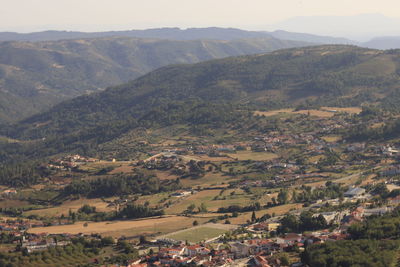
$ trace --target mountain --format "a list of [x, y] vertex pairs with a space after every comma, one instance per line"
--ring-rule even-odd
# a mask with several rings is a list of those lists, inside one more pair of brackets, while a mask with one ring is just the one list
[[151, 38], [175, 40], [225, 40], [248, 39], [272, 37], [283, 40], [290, 40], [323, 44], [357, 44], [357, 42], [345, 38], [341, 38], [326, 36], [322, 36], [304, 33], [292, 32], [278, 30], [270, 32], [264, 31], [249, 31], [232, 28], [223, 28], [214, 27], [210, 28], [191, 28], [187, 29], [171, 28], [165, 28], [141, 30], [119, 31], [86, 33], [82, 32], [54, 31], [48, 31], [32, 33], [24, 33], [0, 32], [0, 41], [28, 41], [32, 42], [45, 41], [52, 41], [72, 39], [97, 38], [108, 37], [123, 37], [146, 38]]
[[[374, 15], [361, 15], [353, 17], [296, 17], [276, 25], [270, 26], [271, 29], [289, 29], [287, 30], [263, 31], [249, 31], [232, 28], [220, 28], [216, 27], [204, 28], [191, 28], [187, 29], [173, 28], [164, 28], [141, 30], [96, 32], [49, 31], [29, 33], [0, 32], [0, 41], [12, 41], [35, 42], [81, 39], [124, 37], [136, 38], [176, 40], [182, 41], [186, 40], [210, 40], [231, 41], [239, 39], [243, 39], [274, 38], [278, 39], [318, 44], [336, 44], [357, 45], [370, 48], [379, 49], [385, 49], [400, 48], [398, 41], [398, 37], [381, 37], [375, 38], [367, 42], [360, 42], [345, 38], [328, 36], [325, 34], [340, 35], [339, 30], [348, 28], [347, 25], [354, 25], [365, 30], [359, 30], [358, 33], [368, 32], [369, 36], [373, 36], [369, 30], [380, 25], [378, 29], [394, 28], [390, 25], [400, 25], [400, 21], [396, 24], [396, 20], [373, 14]], [[321, 35], [307, 33], [303, 33], [303, 31], [316, 32]], [[316, 26], [319, 30], [312, 29]], [[400, 33], [399, 31], [390, 31]], [[365, 35], [362, 39], [366, 39]]]
[[279, 29], [292, 32], [305, 32], [319, 35], [340, 36], [356, 40], [363, 41], [368, 40], [376, 36], [400, 35], [400, 19], [394, 18], [390, 18], [380, 14], [359, 14], [361, 15], [349, 16], [306, 16], [294, 17], [276, 24], [268, 26], [267, 29]]
[[272, 37], [266, 32], [248, 31], [231, 28], [223, 28], [212, 27], [208, 28], [191, 28], [187, 29], [173, 28], [161, 28], [142, 30], [116, 31], [102, 32], [95, 32], [89, 33], [83, 32], [61, 31], [48, 31], [32, 33], [25, 33], [3, 32], [0, 33], [0, 41], [29, 41], [33, 42], [42, 41], [52, 41], [70, 39], [97, 38], [106, 37], [113, 37], [117, 36], [122, 37], [149, 38], [153, 38], [175, 40], [197, 40], [201, 39], [224, 40], [244, 39], [253, 38], [257, 38]]
[[174, 65], [161, 68], [126, 84], [108, 89], [101, 92], [83, 96], [64, 102], [43, 113], [34, 116], [0, 131], [0, 135], [16, 139], [38, 140], [39, 149], [29, 149], [29, 153], [38, 153], [42, 150], [52, 153], [80, 148], [92, 149], [98, 145], [116, 138], [134, 129], [160, 127], [177, 124], [216, 129], [237, 123], [251, 120], [251, 110], [287, 107], [322, 105], [341, 106], [359, 106], [363, 104], [374, 104], [396, 109], [400, 98], [399, 84], [400, 80], [400, 51], [382, 51], [342, 45], [326, 45], [277, 51], [267, 54], [233, 57], [194, 64]]
[[389, 36], [387, 37], [380, 37], [374, 38], [371, 40], [362, 44], [365, 47], [377, 49], [383, 49], [381, 50], [390, 49], [399, 49], [400, 47], [400, 36]]
[[109, 86], [123, 83], [138, 77], [154, 69], [171, 64], [186, 63], [194, 63], [211, 59], [242, 55], [268, 52], [279, 49], [309, 45], [303, 42], [281, 40], [271, 37], [253, 39], [225, 41], [213, 40], [197, 40], [181, 41], [154, 39], [143, 39], [123, 37], [106, 37], [102, 38], [39, 42], [0, 42], [0, 121], [14, 121], [44, 110], [57, 103], [76, 96], [104, 89]]
[[339, 44], [358, 45], [359, 43], [355, 41], [349, 39], [336, 37], [324, 36], [305, 33], [291, 32], [286, 31], [282, 30], [279, 30], [268, 33], [272, 36], [279, 39], [288, 40], [299, 41], [316, 43], [317, 44]]

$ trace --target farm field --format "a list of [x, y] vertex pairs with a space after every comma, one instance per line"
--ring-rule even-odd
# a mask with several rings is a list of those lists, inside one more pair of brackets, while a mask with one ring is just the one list
[[332, 135], [328, 135], [330, 136], [325, 136], [320, 138], [324, 140], [327, 142], [336, 142], [341, 140], [341, 137], [340, 136]]
[[338, 112], [343, 112], [351, 114], [359, 114], [362, 110], [362, 108], [358, 107], [345, 107], [347, 108], [339, 107], [321, 107], [321, 110], [325, 110], [329, 111], [336, 110]]
[[[85, 222], [80, 222], [70, 225], [31, 228], [28, 232], [33, 233], [39, 233], [60, 234], [64, 233], [77, 234], [81, 233], [86, 234], [98, 233], [107, 236], [119, 237], [124, 236], [135, 236], [143, 234], [149, 235], [152, 234], [164, 234], [191, 227], [195, 219], [181, 216], [170, 216], [166, 217], [161, 217], [138, 220], [115, 221], [95, 222], [88, 222], [88, 226], [84, 227]], [[209, 219], [195, 218], [201, 224]]]
[[263, 152], [242, 151], [240, 151], [236, 152], [238, 153], [234, 153], [228, 154], [228, 155], [233, 158], [236, 158], [241, 161], [246, 160], [265, 161], [273, 159], [278, 157], [277, 155], [273, 153]]
[[187, 241], [192, 243], [196, 243], [214, 238], [229, 231], [229, 230], [237, 228], [236, 226], [232, 225], [205, 224], [205, 225], [190, 228], [173, 233], [164, 236], [162, 237], [173, 239], [179, 241]]
[[[272, 215], [273, 214], [278, 215], [282, 215], [292, 210], [296, 210], [301, 208], [303, 204], [288, 204], [284, 205], [278, 206], [263, 210], [257, 211], [255, 212], [257, 217], [260, 217], [268, 213], [268, 214]], [[233, 224], [243, 224], [247, 222], [247, 220], [251, 220], [251, 218], [252, 212], [245, 212], [235, 218], [229, 218], [229, 221]]]
[[212, 173], [208, 172], [202, 177], [197, 179], [195, 178], [191, 178], [181, 179], [181, 182], [184, 187], [194, 187], [198, 186], [205, 187], [216, 185], [226, 184], [226, 185], [231, 181], [236, 179], [238, 178], [228, 176], [224, 176], [220, 173]]
[[9, 199], [5, 199], [5, 200], [0, 201], [0, 208], [7, 208], [16, 207], [31, 206], [31, 204], [30, 203], [26, 201], [16, 200]]
[[[226, 199], [219, 199], [214, 200], [215, 197], [219, 196], [221, 190], [205, 190], [194, 194], [182, 199], [181, 201], [165, 210], [166, 214], [177, 214], [182, 212], [187, 209], [188, 206], [192, 204], [199, 206], [204, 203], [209, 211], [217, 211], [219, 207], [227, 207], [231, 205], [246, 205], [252, 202], [249, 195], [244, 194], [242, 190], [237, 189], [237, 190], [226, 190], [220, 197]], [[232, 196], [229, 194], [234, 191], [237, 193]]]
[[335, 113], [339, 112], [343, 112], [351, 114], [356, 114], [360, 113], [362, 109], [358, 107], [338, 108], [340, 107], [321, 107], [320, 109], [316, 109], [302, 110], [296, 111], [293, 109], [282, 109], [270, 111], [257, 111], [253, 114], [258, 115], [260, 115], [268, 117], [277, 115], [292, 114], [306, 114], [304, 115], [310, 114], [308, 115], [324, 118], [328, 118], [333, 117]]
[[68, 215], [69, 211], [75, 212], [85, 204], [96, 207], [96, 211], [103, 212], [111, 211], [115, 209], [106, 206], [109, 204], [100, 199], [77, 199], [79, 200], [68, 201], [64, 202], [61, 206], [43, 209], [33, 210], [25, 212], [24, 215], [29, 216], [29, 215], [50, 216], [61, 216], [62, 214], [67, 215]]

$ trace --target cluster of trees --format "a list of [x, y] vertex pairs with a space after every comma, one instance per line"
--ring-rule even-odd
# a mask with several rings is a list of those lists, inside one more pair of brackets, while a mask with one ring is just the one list
[[196, 210], [196, 206], [193, 202], [192, 204], [190, 204], [184, 212], [184, 213], [188, 214], [192, 214], [196, 213], [196, 212], [200, 213], [204, 213], [208, 211], [207, 206], [206, 207], [205, 203], [201, 203], [197, 208], [197, 211]]
[[394, 266], [397, 259], [396, 255], [399, 248], [399, 241], [358, 240], [354, 241], [350, 240], [342, 240], [344, 241], [328, 242], [321, 244], [308, 246], [305, 251], [301, 256], [302, 262], [311, 267], [323, 267], [346, 266], [380, 267]]
[[163, 210], [159, 210], [151, 209], [150, 207], [141, 205], [129, 204], [122, 209], [122, 210], [117, 213], [116, 218], [127, 219], [141, 218], [148, 217], [159, 216], [164, 215], [164, 211]]
[[76, 264], [84, 264], [100, 253], [101, 249], [108, 245], [106, 245], [100, 240], [85, 240], [85, 238], [73, 239], [71, 244], [64, 247], [58, 247], [50, 248], [44, 251], [31, 253], [28, 253], [27, 250], [17, 246], [17, 252], [11, 253], [6, 253], [4, 252], [0, 253], [0, 266], [22, 266], [35, 264], [35, 263], [39, 265], [44, 263], [51, 265], [57, 265], [61, 262], [66, 263], [70, 262]]
[[400, 239], [400, 208], [390, 214], [379, 217], [371, 217], [367, 220], [363, 222], [353, 224], [349, 227], [348, 231], [353, 239], [374, 239], [378, 240], [385, 239]]
[[291, 232], [298, 232], [311, 231], [323, 229], [327, 229], [328, 225], [325, 219], [322, 215], [317, 216], [313, 216], [313, 213], [309, 211], [303, 211], [299, 217], [291, 214], [284, 216], [280, 221], [281, 225], [277, 231], [284, 233]]
[[21, 163], [10, 164], [6, 164], [0, 165], [0, 184], [3, 185], [15, 187], [19, 187], [28, 186], [36, 184], [40, 182], [42, 178], [49, 174], [46, 169], [39, 167], [37, 162], [19, 162]]
[[220, 213], [234, 213], [241, 212], [256, 211], [261, 209], [261, 206], [259, 202], [255, 202], [254, 204], [248, 206], [232, 205], [228, 207], [220, 207], [217, 212]]
[[301, 186], [302, 190], [303, 191], [299, 192], [294, 191], [292, 195], [292, 199], [294, 202], [301, 203], [305, 203], [318, 200], [328, 198], [326, 199], [331, 199], [343, 197], [343, 195], [346, 190], [346, 188], [341, 186], [338, 184], [328, 181], [325, 187], [323, 188], [319, 188], [312, 190], [312, 188], [308, 186]]
[[353, 224], [349, 227], [348, 232], [351, 236], [351, 240], [347, 240], [311, 245], [307, 247], [305, 251], [301, 256], [302, 262], [312, 267], [317, 266], [362, 266], [381, 267], [392, 266], [396, 263], [398, 251], [400, 247], [400, 209], [398, 208], [390, 214], [382, 216], [372, 216], [362, 222]]
[[[113, 237], [103, 237], [94, 235], [91, 239], [80, 237], [71, 239], [71, 244], [64, 247], [52, 247], [43, 251], [30, 253], [24, 248], [18, 245], [15, 252], [0, 252], [0, 266], [20, 266], [36, 264], [40, 265], [44, 263], [53, 266], [59, 265], [61, 261], [65, 265], [69, 264], [87, 266], [88, 262], [92, 261], [97, 258], [95, 264], [119, 264], [126, 265], [128, 261], [139, 258], [138, 250], [126, 241], [119, 241], [116, 245]], [[97, 255], [100, 255], [105, 247], [113, 247], [118, 251], [111, 257], [107, 257], [103, 260]], [[1, 237], [3, 237], [9, 241], [6, 236], [2, 233]], [[61, 240], [59, 236], [55, 236], [54, 239]]]
[[148, 176], [140, 172], [130, 175], [123, 174], [108, 178], [104, 178], [90, 181], [82, 180], [72, 182], [72, 183], [64, 188], [64, 195], [84, 195], [90, 197], [108, 197], [139, 193], [144, 194], [148, 194], [157, 193], [163, 191], [172, 191], [182, 188], [179, 179], [175, 180], [165, 180], [161, 181], [155, 176]]
[[14, 237], [16, 236], [12, 234], [7, 232], [1, 232], [0, 235], [0, 243], [3, 244], [10, 244], [14, 242], [15, 241], [19, 240], [19, 237]]
[[390, 122], [380, 127], [374, 128], [370, 127], [369, 123], [364, 123], [357, 125], [353, 127], [346, 133], [345, 138], [351, 141], [355, 141], [360, 142], [358, 141], [377, 140], [384, 140], [396, 138], [400, 137], [400, 118]]

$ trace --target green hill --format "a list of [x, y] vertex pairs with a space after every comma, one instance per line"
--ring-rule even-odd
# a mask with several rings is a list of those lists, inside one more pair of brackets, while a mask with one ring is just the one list
[[267, 52], [279, 49], [305, 45], [307, 43], [292, 41], [284, 41], [269, 37], [254, 39], [226, 41], [199, 40], [187, 41], [178, 41], [154, 39], [142, 39], [122, 37], [110, 37], [106, 38], [70, 40], [31, 43], [27, 42], [0, 42], [0, 121], [15, 121], [47, 109], [51, 106], [64, 100], [103, 89], [112, 85], [117, 85], [134, 79], [159, 67], [179, 63], [194, 63], [210, 59], [241, 55]]
[[53, 151], [66, 150], [83, 145], [92, 147], [119, 137], [126, 132], [139, 127], [149, 128], [177, 124], [205, 125], [216, 128], [242, 120], [249, 116], [249, 110], [305, 105], [355, 106], [370, 103], [396, 108], [399, 97], [399, 75], [400, 51], [385, 51], [372, 50], [350, 46], [317, 46], [279, 51], [268, 54], [236, 57], [209, 61], [191, 65], [174, 65], [159, 69], [129, 83], [98, 93], [79, 97], [62, 103], [44, 113], [34, 116], [8, 128], [3, 129], [2, 135], [17, 139], [46, 139], [42, 144], [46, 149], [57, 148]]

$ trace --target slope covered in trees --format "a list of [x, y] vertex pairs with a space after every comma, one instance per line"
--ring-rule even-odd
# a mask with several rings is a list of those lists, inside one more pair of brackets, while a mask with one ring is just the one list
[[[47, 149], [66, 150], [79, 146], [94, 146], [116, 138], [126, 132], [139, 127], [148, 128], [178, 124], [186, 124], [219, 128], [252, 118], [252, 110], [294, 106], [322, 105], [343, 106], [353, 106], [368, 103], [396, 108], [388, 103], [394, 102], [398, 93], [400, 51], [378, 51], [349, 46], [318, 46], [279, 51], [268, 54], [236, 57], [210, 61], [191, 65], [173, 65], [159, 69], [129, 83], [98, 93], [79, 97], [56, 106], [47, 112], [34, 116], [8, 128], [3, 127], [0, 134], [17, 139], [42, 140], [35, 143], [40, 149], [29, 149], [31, 155], [41, 150], [40, 146]], [[12, 149], [23, 144], [16, 144]]]
[[55, 104], [72, 97], [100, 90], [112, 85], [117, 85], [134, 79], [157, 68], [171, 64], [184, 63], [193, 63], [218, 58], [267, 52], [279, 49], [307, 45], [303, 42], [281, 40], [266, 36], [258, 39], [234, 40], [229, 41], [195, 40], [181, 41], [154, 39], [144, 39], [121, 37], [112, 37], [93, 39], [65, 40], [32, 43], [24, 42], [0, 42], [0, 121], [13, 121], [29, 116], [38, 111], [42, 111]]

